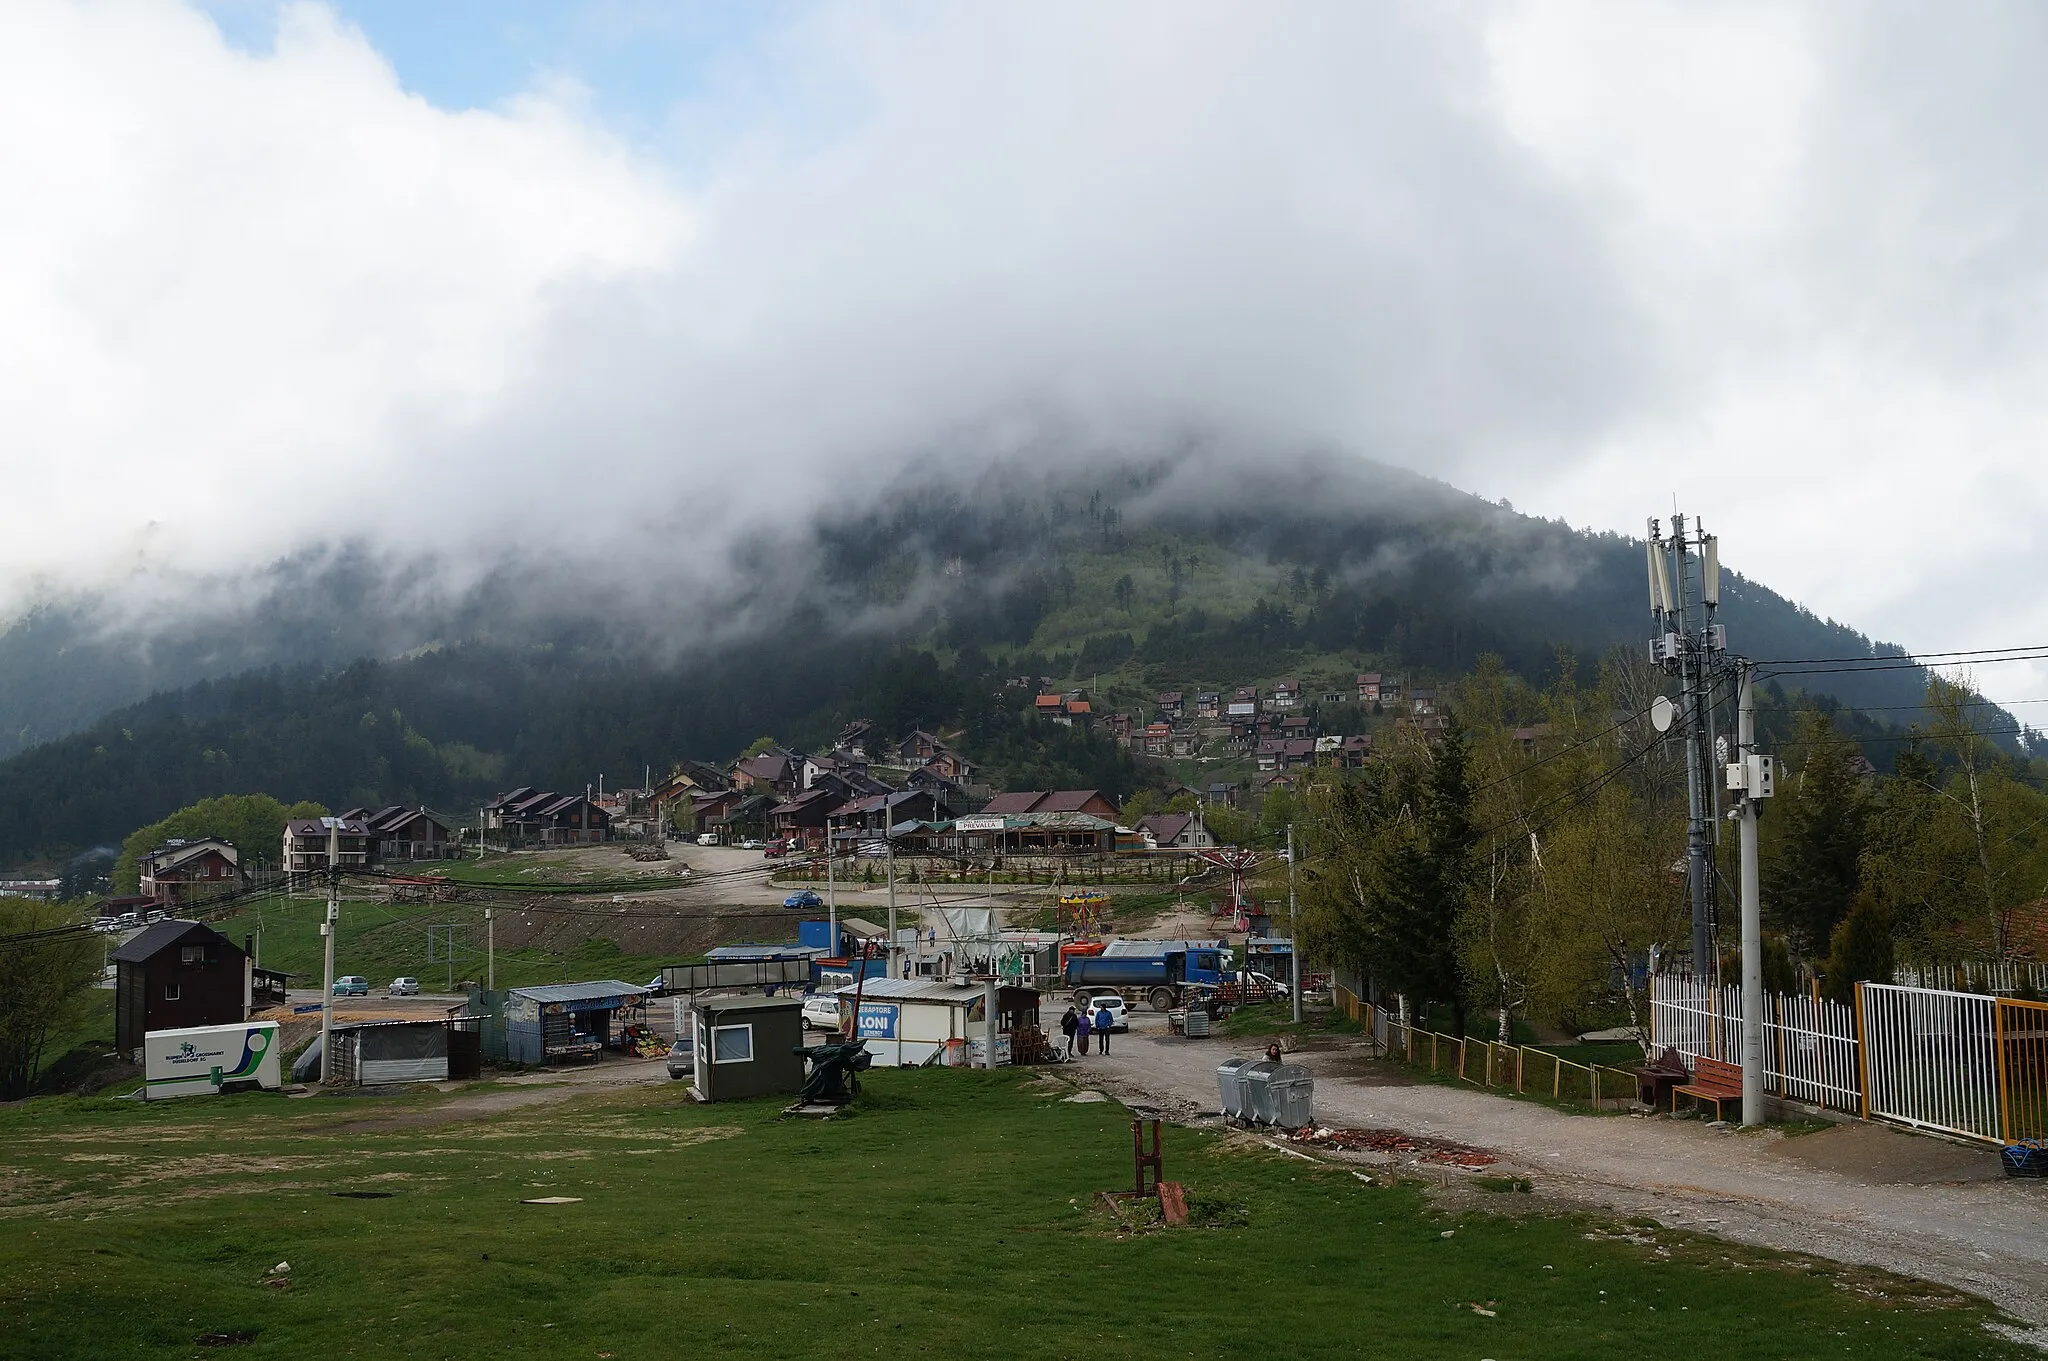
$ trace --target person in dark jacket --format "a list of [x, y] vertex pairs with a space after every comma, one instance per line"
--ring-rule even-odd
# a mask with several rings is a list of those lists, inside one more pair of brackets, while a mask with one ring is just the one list
[[1106, 1056], [1109, 1052], [1109, 1037], [1114, 1024], [1114, 1015], [1106, 1008], [1098, 1006], [1093, 1015], [1093, 1030], [1098, 1037], [1097, 1042], [1100, 1052]]
[[1072, 1058], [1079, 1019], [1075, 1008], [1070, 1005], [1062, 1017], [1060, 1023], [1060, 1028], [1065, 1038], [1065, 1056]]

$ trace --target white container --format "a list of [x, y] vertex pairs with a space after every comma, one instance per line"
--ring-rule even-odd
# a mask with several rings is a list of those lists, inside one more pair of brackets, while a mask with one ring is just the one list
[[273, 1091], [281, 1086], [277, 1023], [271, 1021], [154, 1031], [145, 1034], [145, 1098], [154, 1100], [180, 1096], [219, 1093], [226, 1084], [252, 1084]]

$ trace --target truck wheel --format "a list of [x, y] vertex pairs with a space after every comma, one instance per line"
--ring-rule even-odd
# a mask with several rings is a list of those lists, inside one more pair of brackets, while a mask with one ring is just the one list
[[1153, 989], [1148, 996], [1148, 1001], [1152, 1010], [1163, 1013], [1171, 1010], [1175, 1000], [1173, 992], [1169, 989], [1162, 987]]
[[1087, 989], [1079, 989], [1073, 995], [1073, 1000], [1077, 1006], [1086, 1007], [1094, 995], [1092, 991]]

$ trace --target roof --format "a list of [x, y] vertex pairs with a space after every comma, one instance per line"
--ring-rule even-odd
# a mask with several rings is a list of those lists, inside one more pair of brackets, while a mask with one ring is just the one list
[[647, 993], [649, 989], [614, 979], [577, 983], [534, 986], [510, 989], [511, 994], [542, 1003], [561, 1003], [601, 1000], [620, 997], [637, 997]]
[[1028, 811], [1042, 813], [1080, 812], [1087, 803], [1095, 799], [1101, 799], [1105, 802], [1109, 802], [1097, 789], [1052, 791]]
[[744, 943], [715, 947], [704, 952], [706, 960], [713, 962], [745, 962], [771, 960], [807, 959], [824, 956], [828, 952], [818, 947], [804, 946], [793, 944], [760, 944]]
[[760, 779], [775, 780], [786, 778], [788, 771], [788, 757], [763, 753], [743, 760], [736, 767], [736, 772]]
[[1106, 956], [1129, 957], [1152, 957], [1167, 953], [1208, 949], [1227, 948], [1227, 942], [1219, 938], [1205, 939], [1155, 940], [1149, 939], [1123, 939], [1109, 942], [1102, 953]]
[[231, 863], [238, 863], [238, 852], [232, 844], [216, 838], [206, 838], [175, 846], [168, 845], [152, 851], [143, 857], [143, 862], [154, 877], [211, 853], [220, 855]]
[[722, 1013], [738, 1011], [798, 1011], [803, 1005], [803, 997], [799, 994], [785, 994], [774, 996], [745, 995], [700, 997], [693, 1002], [694, 1008], [709, 1013]]
[[1035, 697], [1035, 707], [1042, 709], [1056, 709], [1063, 708], [1066, 702], [1061, 695], [1054, 694], [1042, 694]]
[[1169, 844], [1178, 839], [1188, 828], [1193, 819], [1192, 814], [1177, 813], [1149, 815], [1139, 820], [1139, 830], [1150, 830], [1157, 842]]
[[883, 927], [864, 918], [842, 915], [839, 919], [840, 928], [853, 936], [865, 938], [878, 938], [885, 937], [887, 933]]
[[[834, 990], [840, 997], [850, 997], [860, 993], [862, 1000], [913, 1001], [926, 1001], [950, 1004], [969, 1005], [985, 997], [985, 987], [980, 984], [958, 984], [926, 979], [899, 979], [880, 977], [866, 979], [864, 987], [857, 981]], [[1014, 990], [1017, 984], [1004, 983], [999, 985], [1005, 990]]]
[[1165, 691], [1158, 694], [1157, 702], [1163, 704], [1183, 702], [1183, 693], [1179, 691]]
[[1028, 791], [1024, 792], [1008, 792], [999, 794], [981, 810], [984, 815], [1001, 815], [1022, 814], [1030, 812], [1045, 795], [1044, 791]]
[[166, 920], [147, 927], [115, 949], [109, 957], [115, 962], [141, 963], [175, 944], [182, 943], [195, 932], [203, 933], [238, 951], [239, 947], [222, 934], [199, 922], [188, 920]]
[[286, 833], [294, 838], [325, 839], [329, 831], [327, 824], [331, 822], [339, 824], [339, 833], [345, 836], [366, 836], [370, 833], [367, 824], [360, 819], [334, 818], [291, 819], [286, 825]]

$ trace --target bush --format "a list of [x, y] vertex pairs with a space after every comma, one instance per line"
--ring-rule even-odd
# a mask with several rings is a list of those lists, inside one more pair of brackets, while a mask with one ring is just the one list
[[1847, 916], [1834, 929], [1825, 966], [1823, 992], [1829, 999], [1846, 1004], [1853, 1001], [1856, 982], [1865, 981], [1890, 982], [1894, 969], [1894, 952], [1888, 916], [1874, 895], [1866, 889], [1857, 895]]

